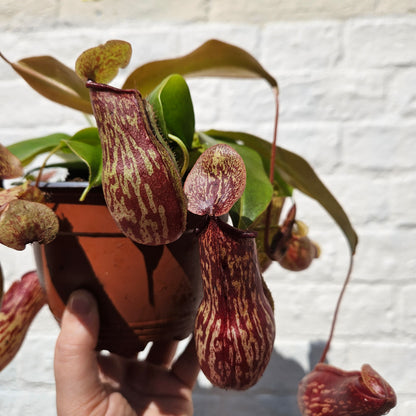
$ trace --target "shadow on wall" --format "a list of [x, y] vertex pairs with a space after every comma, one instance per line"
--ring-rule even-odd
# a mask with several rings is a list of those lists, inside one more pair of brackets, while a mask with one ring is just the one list
[[325, 345], [324, 341], [319, 341], [310, 344], [308, 358], [310, 367], [307, 371], [294, 359], [286, 358], [274, 350], [269, 364], [263, 376], [257, 384], [249, 390], [241, 392], [233, 391], [225, 391], [217, 388], [207, 389], [197, 386], [194, 391], [194, 403], [195, 409], [194, 414], [200, 416], [217, 416], [221, 415], [234, 416], [239, 415], [244, 416], [248, 415], [263, 416], [301, 416], [297, 404], [297, 388], [300, 381], [314, 366], [318, 362]]

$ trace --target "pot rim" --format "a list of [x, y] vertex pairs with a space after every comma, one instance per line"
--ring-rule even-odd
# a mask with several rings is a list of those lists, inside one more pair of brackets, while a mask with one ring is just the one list
[[105, 205], [105, 201], [101, 185], [90, 189], [83, 202], [79, 200], [83, 192], [89, 183], [86, 181], [63, 181], [61, 182], [40, 182], [38, 186], [47, 196], [47, 200], [52, 203], [62, 203], [86, 205]]

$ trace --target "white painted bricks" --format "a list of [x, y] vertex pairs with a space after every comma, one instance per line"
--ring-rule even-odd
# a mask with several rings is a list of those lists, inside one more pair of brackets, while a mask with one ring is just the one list
[[[122, 38], [133, 43], [132, 68], [148, 60], [174, 56], [188, 52], [207, 39], [216, 37], [236, 44], [252, 52], [279, 81], [281, 96], [280, 144], [306, 158], [345, 208], [360, 237], [353, 278], [343, 303], [329, 362], [346, 369], [357, 369], [367, 361], [392, 384], [399, 396], [399, 405], [390, 415], [407, 416], [416, 413], [415, 375], [416, 371], [416, 209], [416, 22], [414, 2], [343, 2], [343, 7], [324, 0], [307, 7], [305, 2], [275, 2], [261, 0], [253, 10], [253, 2], [191, 1], [172, 3], [171, 13], [163, 9], [162, 3], [130, 2], [131, 10], [127, 13], [125, 2], [88, 2], [45, 0], [34, 2], [26, 0], [17, 11], [16, 2], [5, 1], [0, 4], [0, 49], [10, 60], [37, 54], [51, 54], [71, 66], [81, 50], [111, 38]], [[272, 362], [259, 384], [245, 393], [224, 392], [208, 387], [202, 375], [195, 393], [195, 415], [298, 415], [295, 396], [297, 382], [310, 367], [310, 349], [315, 363], [329, 331], [331, 316], [347, 267], [348, 249], [343, 236], [318, 204], [296, 193], [299, 215], [310, 227], [310, 236], [322, 247], [322, 257], [303, 273], [288, 273], [275, 265], [265, 276], [273, 292], [277, 311], [277, 340]], [[20, 353], [12, 364], [0, 374], [0, 416], [31, 414], [54, 415], [53, 349], [58, 329], [46, 307], [35, 321]], [[269, 139], [272, 133], [273, 101], [267, 85], [261, 81], [190, 80], [198, 127], [245, 130]], [[74, 132], [85, 125], [83, 118], [74, 111], [52, 104], [29, 89], [5, 64], [0, 63], [0, 141], [9, 144], [24, 137], [34, 137], [57, 131]], [[20, 253], [0, 247], [0, 259], [8, 285], [34, 266], [30, 250]]]

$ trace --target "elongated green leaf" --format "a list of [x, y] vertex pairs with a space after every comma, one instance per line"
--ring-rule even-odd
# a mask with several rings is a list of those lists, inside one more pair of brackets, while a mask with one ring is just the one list
[[[249, 229], [256, 232], [256, 241], [257, 251], [260, 267], [262, 272], [266, 270], [271, 265], [272, 261], [268, 254], [268, 249], [273, 237], [279, 232], [280, 226], [280, 217], [284, 202], [286, 198], [279, 195], [275, 190], [271, 200], [270, 208], [265, 210], [261, 215], [256, 218], [254, 222], [250, 225]], [[267, 236], [267, 245], [266, 247], [265, 240]], [[266, 232], [266, 226], [268, 226], [268, 230]]]
[[188, 149], [191, 149], [195, 126], [195, 121], [192, 101], [189, 89], [183, 77], [177, 74], [173, 74], [162, 81], [149, 95], [147, 99], [152, 106], [164, 135], [172, 134], [182, 140]]
[[133, 88], [137, 89], [144, 95], [148, 94], [168, 75], [176, 73], [188, 76], [204, 76], [227, 77], [250, 78], [263, 78], [273, 87], [277, 87], [277, 82], [261, 65], [254, 57], [243, 49], [221, 41], [213, 39], [206, 42], [198, 48], [186, 55], [178, 58], [155, 61], [145, 64], [133, 71], [127, 79], [123, 88]]
[[[318, 201], [322, 206], [335, 221], [344, 233], [350, 246], [352, 253], [354, 253], [358, 242], [358, 237], [350, 222], [348, 217], [342, 207], [322, 182], [307, 161], [296, 154], [277, 146], [275, 168], [285, 181], [305, 194]], [[204, 133], [219, 140], [238, 142], [251, 148], [258, 152], [265, 162], [270, 158], [271, 144], [260, 138], [246, 133], [217, 131], [212, 130]]]
[[272, 197], [273, 191], [273, 187], [269, 180], [269, 179], [263, 168], [263, 163], [258, 153], [250, 148], [234, 144], [230, 144], [240, 155], [243, 159], [246, 165], [247, 175], [246, 188], [240, 200], [238, 213], [239, 215], [239, 219], [238, 228], [246, 229], [267, 207]]
[[89, 185], [84, 191], [80, 199], [81, 201], [84, 200], [89, 190], [93, 187], [101, 185], [102, 171], [102, 150], [97, 128], [91, 127], [82, 130], [76, 133], [71, 139], [65, 140], [66, 145], [81, 159], [85, 162], [88, 167], [89, 173]]
[[[88, 167], [85, 162], [76, 155], [71, 152], [71, 154], [66, 154], [64, 158], [69, 160], [60, 161], [55, 163], [46, 163], [45, 168], [49, 169], [56, 168], [63, 168], [68, 170], [68, 176], [66, 180], [71, 180], [71, 178], [75, 178], [87, 181], [88, 179], [89, 171]], [[39, 171], [39, 167], [36, 167], [26, 172], [26, 176], [30, 177], [31, 176], [33, 177]]]
[[[84, 199], [90, 189], [101, 184], [102, 162], [102, 153], [101, 144], [98, 135], [97, 128], [88, 128], [80, 131], [72, 137], [63, 133], [58, 133], [43, 137], [23, 141], [12, 145], [7, 148], [21, 160], [24, 166], [28, 165], [35, 157], [42, 154], [46, 154], [59, 147], [59, 153], [65, 160], [58, 164], [48, 164], [47, 167], [54, 167], [58, 166], [79, 169], [79, 162], [88, 168], [89, 176], [89, 184], [80, 199]], [[34, 171], [38, 170], [37, 167]]]
[[8, 146], [8, 150], [12, 153], [19, 158], [23, 166], [27, 165], [37, 156], [41, 154], [49, 152], [60, 144], [62, 140], [66, 140], [70, 138], [70, 136], [66, 134], [62, 133], [56, 133], [43, 137], [25, 140]]
[[18, 63], [32, 69], [32, 70], [49, 78], [77, 93], [82, 98], [89, 101], [89, 94], [84, 82], [80, 79], [73, 69], [68, 67], [56, 59], [50, 56], [36, 56], [34, 57], [29, 57], [18, 61]]
[[39, 56], [26, 58], [14, 63], [8, 61], [4, 56], [0, 54], [3, 59], [10, 64], [15, 71], [34, 89], [40, 94], [53, 101], [80, 111], [87, 113], [92, 113], [88, 91], [81, 80], [72, 69], [69, 68], [54, 58], [49, 56]]
[[227, 143], [241, 155], [246, 167], [246, 186], [243, 194], [237, 204], [235, 204], [232, 210], [231, 215], [233, 219], [234, 225], [241, 229], [246, 229], [267, 207], [272, 197], [273, 191], [273, 187], [269, 180], [268, 176], [265, 171], [262, 159], [256, 151], [248, 147], [236, 143], [232, 143], [222, 140], [218, 140], [201, 133], [200, 136], [202, 142], [212, 145], [218, 143]]

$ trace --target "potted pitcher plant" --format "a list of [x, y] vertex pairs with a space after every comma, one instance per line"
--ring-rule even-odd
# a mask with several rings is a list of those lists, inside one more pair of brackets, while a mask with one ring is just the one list
[[[26, 274], [4, 294], [0, 316], [0, 369], [5, 367], [17, 352], [33, 318], [45, 303], [59, 322], [70, 293], [79, 288], [89, 289], [98, 299], [101, 321], [98, 348], [127, 356], [135, 355], [153, 340], [182, 339], [193, 333], [200, 367], [210, 382], [222, 388], [244, 390], [254, 385], [262, 375], [270, 359], [276, 334], [274, 302], [262, 274], [274, 261], [289, 270], [302, 271], [319, 255], [319, 246], [309, 238], [306, 225], [298, 220], [294, 203], [284, 212], [284, 204], [290, 203], [294, 188], [319, 201], [345, 235], [351, 251], [351, 266], [344, 287], [348, 282], [358, 238], [345, 212], [305, 160], [276, 144], [279, 108], [279, 93], [277, 81], [254, 57], [241, 48], [216, 40], [210, 40], [188, 54], [177, 58], [149, 62], [132, 71], [120, 88], [110, 85], [120, 70], [128, 65], [132, 52], [130, 43], [112, 39], [105, 44], [84, 51], [76, 61], [74, 71], [51, 56], [35, 56], [12, 62], [1, 56], [30, 86], [48, 99], [86, 114], [93, 122], [72, 135], [61, 132], [0, 147], [0, 176], [9, 184], [0, 191], [0, 242], [19, 251], [32, 242], [38, 270]], [[195, 116], [190, 92], [185, 79], [192, 76], [259, 78], [269, 83], [276, 105], [273, 143], [243, 132], [195, 129]], [[381, 415], [395, 406], [396, 398], [392, 387], [366, 363], [360, 371], [345, 371], [325, 363], [337, 315], [337, 308], [328, 342], [319, 364], [299, 384], [299, 406], [303, 415]], [[65, 169], [66, 177], [60, 181], [54, 180], [57, 167]], [[44, 155], [40, 165], [34, 166], [40, 155]]]

